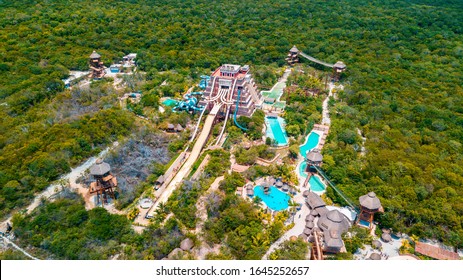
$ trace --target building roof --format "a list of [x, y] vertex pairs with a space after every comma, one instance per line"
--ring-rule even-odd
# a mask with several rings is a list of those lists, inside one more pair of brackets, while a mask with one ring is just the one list
[[315, 150], [308, 151], [306, 155], [307, 160], [310, 162], [321, 162], [323, 161], [323, 157], [319, 151], [320, 150], [313, 149]]
[[185, 129], [179, 124], [177, 124], [176, 129], [178, 131], [182, 131]]
[[459, 253], [452, 252], [439, 247], [424, 243], [420, 242], [416, 242], [415, 245], [415, 252], [425, 255], [438, 260], [459, 260], [460, 258], [458, 254]]
[[281, 180], [277, 180], [275, 184], [276, 187], [281, 188], [283, 186], [283, 182]]
[[381, 235], [381, 239], [385, 242], [388, 242], [392, 241], [392, 238], [390, 234], [388, 233], [384, 233]]
[[307, 221], [305, 222], [314, 221], [315, 217], [313, 215], [309, 214], [310, 215], [307, 215], [305, 220]]
[[342, 69], [346, 68], [346, 66], [342, 61], [338, 61], [334, 64], [334, 68], [338, 68]]
[[309, 208], [313, 209], [325, 206], [326, 205], [322, 198], [316, 194], [312, 192], [310, 192], [306, 198], [306, 203], [311, 207]]
[[305, 227], [311, 229], [315, 226], [314, 225], [313, 221], [307, 221]]
[[324, 237], [325, 249], [327, 249], [330, 251], [335, 251], [339, 252], [343, 246], [344, 245], [340, 235], [338, 231], [334, 230], [330, 230], [327, 234], [324, 234]]
[[251, 188], [247, 188], [247, 194], [250, 195], [254, 195], [254, 190]]
[[108, 163], [101, 161], [97, 161], [95, 164], [90, 167], [90, 174], [92, 175], [101, 176], [109, 172], [110, 170], [110, 166]]
[[169, 123], [167, 127], [169, 128], [167, 129], [175, 129], [175, 126], [173, 124]]
[[359, 201], [361, 206], [365, 208], [373, 211], [378, 210], [381, 208], [381, 204], [379, 199], [374, 192], [369, 192], [368, 194], [361, 196], [360, 195]]
[[325, 215], [329, 210], [325, 207], [320, 207], [316, 209], [316, 210], [320, 216], [323, 215]]
[[299, 51], [295, 45], [293, 45], [293, 46], [290, 50], [290, 52], [296, 53], [297, 52], [298, 54]]
[[180, 244], [180, 248], [185, 251], [188, 251], [192, 249], [194, 245], [193, 241], [189, 238], [187, 238], [183, 240]]
[[380, 254], [379, 254], [375, 252], [371, 253], [371, 254], [369, 258], [371, 260], [380, 260], [382, 259]]
[[312, 231], [310, 229], [306, 228], [303, 230], [303, 234], [307, 235], [308, 237], [310, 235]]
[[90, 56], [91, 59], [94, 59], [101, 58], [101, 55], [99, 54], [94, 50]]
[[322, 215], [318, 221], [318, 225], [324, 232], [328, 232], [335, 231], [341, 234], [347, 231], [350, 226], [350, 224], [347, 219], [342, 213], [337, 210], [332, 210]]

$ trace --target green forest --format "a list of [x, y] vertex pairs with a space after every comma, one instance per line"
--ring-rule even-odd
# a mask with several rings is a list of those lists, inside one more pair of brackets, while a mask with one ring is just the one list
[[[199, 75], [208, 73], [223, 63], [249, 64], [257, 72], [256, 79], [260, 88], [268, 88], [277, 78], [271, 70], [284, 65], [287, 52], [294, 45], [308, 54], [331, 63], [342, 60], [348, 68], [341, 80], [345, 87], [331, 103], [332, 126], [324, 149], [325, 163], [323, 168], [336, 185], [354, 201], [371, 190], [380, 197], [386, 212], [378, 217], [382, 226], [421, 237], [434, 238], [452, 245], [463, 247], [463, 20], [463, 2], [458, 0], [337, 0], [264, 0], [260, 1], [148, 0], [106, 1], [19, 0], [0, 2], [0, 188], [0, 217], [5, 217], [29, 202], [33, 196], [71, 168], [116, 140], [131, 134], [138, 124], [133, 114], [116, 106], [111, 92], [102, 91], [101, 103], [76, 116], [63, 118], [59, 105], [74, 96], [64, 89], [62, 79], [67, 77], [69, 70], [88, 70], [88, 56], [96, 49], [107, 66], [131, 51], [138, 54], [139, 70], [146, 73], [145, 91], [150, 91], [154, 105], [162, 94], [173, 96], [185, 90], [186, 81], [199, 81]], [[168, 229], [152, 228], [159, 240], [149, 237], [146, 243], [130, 232], [125, 221], [96, 209], [86, 212], [80, 203], [66, 198], [39, 209], [34, 214], [17, 221], [21, 230], [61, 258], [100, 258], [111, 254], [113, 244], [108, 239], [135, 244], [124, 249], [126, 258], [163, 258], [167, 252], [150, 250], [149, 243], [168, 242], [164, 239], [174, 231], [175, 240], [168, 246], [173, 249], [180, 242], [181, 234], [175, 220], [169, 220]], [[294, 103], [287, 112], [292, 136], [301, 135], [319, 117], [320, 101], [309, 101], [314, 114], [302, 123]], [[55, 245], [62, 237], [56, 228], [62, 225], [70, 232], [97, 235], [94, 240], [77, 239], [65, 249]], [[254, 251], [242, 251], [241, 244], [229, 243], [233, 257], [256, 258], [267, 245], [257, 239]], [[240, 221], [223, 234], [208, 223], [210, 239], [235, 238], [242, 225]], [[112, 234], [101, 238], [91, 224], [106, 220], [115, 226]], [[167, 92], [157, 90], [167, 71], [173, 71], [181, 83], [169, 85]], [[240, 201], [224, 201], [250, 212], [251, 220], [255, 218], [253, 207]], [[83, 250], [79, 244], [92, 244], [96, 242], [101, 251]], [[231, 210], [220, 209], [216, 218], [218, 223]], [[45, 220], [47, 211], [59, 214], [56, 221]], [[69, 217], [66, 208], [73, 206], [78, 217]], [[327, 70], [303, 60], [304, 64], [322, 71]], [[361, 153], [362, 137], [366, 137], [365, 154]], [[333, 192], [328, 192], [335, 202], [342, 203]], [[46, 222], [50, 228], [33, 227]], [[57, 231], [45, 239], [42, 234]], [[312, 87], [310, 81], [301, 86]], [[304, 83], [295, 77], [294, 83]]]

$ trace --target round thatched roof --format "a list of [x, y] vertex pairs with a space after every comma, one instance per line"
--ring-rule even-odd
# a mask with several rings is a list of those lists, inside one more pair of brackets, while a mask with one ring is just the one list
[[346, 68], [345, 62], [344, 64], [342, 61], [338, 61], [334, 64], [334, 68], [338, 68], [342, 69]]
[[385, 242], [391, 242], [392, 240], [392, 238], [390, 234], [388, 233], [383, 233], [381, 237], [381, 239]]
[[289, 190], [289, 186], [285, 183], [282, 188], [283, 191], [288, 191]]
[[277, 180], [275, 184], [276, 187], [281, 188], [283, 186], [283, 182], [281, 180]]
[[380, 260], [382, 259], [380, 254], [379, 254], [375, 252], [371, 254], [369, 258], [371, 260]]
[[303, 192], [303, 197], [307, 197], [310, 193], [310, 192], [311, 191], [307, 190]]
[[341, 234], [347, 231], [350, 226], [350, 224], [347, 219], [342, 213], [337, 210], [332, 210], [321, 216], [317, 223], [320, 228], [324, 231], [335, 231], [340, 234]]
[[299, 51], [295, 45], [293, 45], [293, 46], [290, 50], [290, 52], [294, 53], [298, 53]]
[[323, 157], [319, 151], [320, 150], [315, 149], [310, 151], [309, 150], [306, 154], [306, 157], [307, 161], [312, 162], [321, 162], [323, 161]]
[[90, 174], [92, 175], [101, 176], [109, 172], [110, 170], [110, 166], [108, 163], [101, 161], [97, 161], [95, 164], [90, 167]]
[[372, 211], [378, 210], [381, 208], [381, 204], [379, 199], [374, 192], [369, 192], [369, 193], [360, 197], [359, 200], [360, 204], [362, 207]]
[[90, 56], [91, 59], [97, 59], [101, 57], [101, 55], [100, 55], [94, 50]]
[[381, 249], [382, 247], [382, 243], [378, 240], [373, 240], [372, 243], [372, 247], [374, 248]]

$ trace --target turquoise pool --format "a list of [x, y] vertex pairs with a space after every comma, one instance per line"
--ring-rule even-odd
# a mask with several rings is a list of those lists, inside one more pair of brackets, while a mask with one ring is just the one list
[[[326, 190], [325, 186], [321, 181], [318, 176], [312, 176], [309, 181], [310, 188], [312, 191], [321, 192]], [[305, 171], [307, 164], [304, 160], [299, 166], [299, 175], [304, 178], [307, 178], [308, 174]]]
[[306, 155], [307, 151], [308, 151], [314, 148], [318, 145], [319, 139], [320, 138], [319, 134], [315, 133], [316, 132], [311, 132], [306, 140], [305, 144], [301, 146], [300, 147], [300, 153], [305, 159]]
[[284, 120], [280, 117], [277, 118], [265, 117], [265, 121], [267, 128], [266, 133], [266, 137], [270, 137], [276, 141], [278, 146], [283, 146], [288, 145], [288, 140], [286, 134], [283, 127], [284, 125]]
[[178, 101], [177, 101], [173, 99], [166, 99], [166, 100], [162, 102], [162, 104], [168, 106], [172, 106], [173, 108], [173, 106], [177, 105]]
[[274, 186], [270, 186], [270, 190], [268, 195], [264, 194], [263, 188], [260, 186], [256, 186], [254, 189], [254, 195], [259, 197], [270, 209], [277, 211], [283, 210], [287, 208], [289, 203], [290, 197], [288, 194], [281, 191], [277, 188]]

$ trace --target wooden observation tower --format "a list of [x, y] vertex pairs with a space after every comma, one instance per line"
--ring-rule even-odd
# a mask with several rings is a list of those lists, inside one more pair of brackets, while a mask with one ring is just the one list
[[110, 168], [109, 164], [101, 161], [99, 161], [91, 167], [90, 170], [90, 174], [94, 177], [95, 181], [90, 184], [89, 190], [90, 194], [97, 194], [97, 200], [96, 204], [108, 204], [110, 198], [115, 199], [114, 191], [113, 189], [117, 187], [117, 178], [113, 176], [110, 172]]
[[287, 56], [286, 60], [290, 66], [293, 66], [294, 64], [299, 62], [299, 51], [295, 45], [290, 49], [290, 50]]
[[384, 212], [383, 207], [382, 207], [379, 199], [374, 192], [369, 192], [368, 194], [364, 195], [359, 198], [360, 206], [361, 206], [360, 213], [356, 222], [356, 223], [367, 227], [371, 230], [373, 227], [373, 222], [374, 214], [378, 212]]
[[105, 74], [105, 68], [102, 61], [101, 60], [101, 55], [100, 55], [95, 51], [94, 50], [90, 56], [89, 62], [90, 72], [89, 78], [96, 79], [101, 79]]

